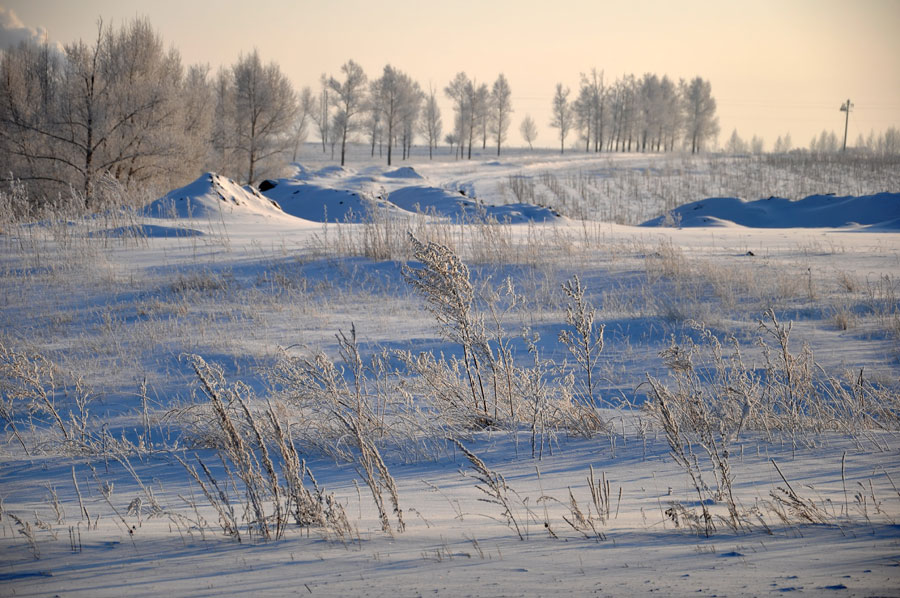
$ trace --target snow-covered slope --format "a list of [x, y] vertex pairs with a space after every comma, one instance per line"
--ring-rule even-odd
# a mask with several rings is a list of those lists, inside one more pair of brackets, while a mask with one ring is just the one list
[[281, 179], [271, 181], [275, 186], [263, 192], [264, 196], [278, 203], [285, 213], [308, 220], [319, 222], [357, 222], [367, 217], [372, 209], [381, 209], [393, 212], [400, 212], [395, 206], [377, 198], [372, 198], [360, 190], [332, 188], [297, 179]]
[[[875, 195], [856, 197], [837, 197], [830, 195], [813, 195], [798, 201], [774, 197], [750, 202], [735, 198], [722, 197], [705, 199], [684, 205], [674, 210], [668, 222], [680, 222], [680, 226], [719, 226], [733, 224], [755, 228], [812, 228], [867, 227], [889, 230], [900, 230], [900, 193], [880, 193]], [[664, 216], [644, 222], [644, 226], [659, 226], [667, 220]]]
[[230, 179], [212, 172], [207, 172], [186, 186], [174, 190], [147, 206], [144, 211], [144, 215], [161, 218], [189, 218], [206, 219], [210, 218], [251, 216], [281, 217], [285, 215], [278, 203], [262, 195], [254, 188], [241, 186]]

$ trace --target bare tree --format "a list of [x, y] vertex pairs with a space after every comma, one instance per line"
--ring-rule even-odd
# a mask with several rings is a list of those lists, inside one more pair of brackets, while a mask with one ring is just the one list
[[497, 155], [500, 155], [502, 142], [506, 139], [507, 131], [509, 126], [510, 116], [513, 111], [511, 101], [511, 90], [508, 82], [504, 75], [501, 73], [496, 80], [493, 85], [491, 93], [491, 104], [493, 115], [491, 122], [492, 133], [497, 144]]
[[745, 154], [747, 151], [747, 144], [739, 135], [736, 129], [734, 129], [724, 148], [727, 153], [732, 154]]
[[335, 96], [333, 100], [338, 115], [335, 121], [340, 128], [341, 154], [341, 165], [345, 165], [346, 145], [350, 134], [355, 130], [357, 117], [364, 107], [365, 89], [367, 78], [361, 66], [350, 60], [341, 67], [344, 78], [342, 82], [332, 77], [328, 79], [328, 87], [333, 91]]
[[410, 130], [416, 121], [421, 100], [421, 92], [417, 84], [409, 76], [390, 65], [386, 65], [381, 78], [374, 82], [371, 89], [372, 97], [372, 104], [377, 107], [386, 136], [387, 148], [387, 164], [392, 165], [392, 149], [399, 133], [403, 138], [403, 156], [406, 157], [407, 145], [407, 138], [411, 136]]
[[530, 115], [526, 114], [520, 125], [520, 132], [524, 140], [529, 144], [529, 148], [533, 150], [533, 141], [537, 139], [538, 132], [535, 121], [533, 119]]
[[433, 159], [433, 150], [437, 147], [441, 137], [443, 127], [440, 108], [437, 103], [434, 89], [430, 87], [428, 96], [426, 97], [424, 109], [422, 115], [422, 130], [429, 146], [429, 158]]
[[81, 192], [85, 207], [92, 208], [99, 177], [109, 174], [127, 185], [172, 177], [172, 171], [181, 172], [181, 163], [192, 163], [200, 158], [178, 154], [197, 146], [185, 142], [184, 104], [180, 100], [185, 82], [179, 53], [173, 49], [166, 51], [161, 39], [145, 19], [137, 19], [116, 30], [107, 30], [99, 22], [96, 37], [90, 45], [82, 41], [67, 45], [64, 56], [60, 56], [48, 46], [23, 45], [3, 51], [0, 63], [0, 150], [2, 164], [28, 183], [57, 190], [76, 189]]
[[594, 136], [594, 127], [596, 123], [596, 117], [595, 112], [597, 105], [594, 99], [594, 90], [589, 80], [582, 73], [579, 94], [573, 104], [574, 118], [574, 123], [585, 143], [585, 152], [589, 152], [591, 147], [591, 142]]
[[445, 89], [445, 93], [454, 103], [455, 117], [459, 140], [460, 156], [464, 147], [467, 143], [467, 158], [471, 159], [476, 130], [482, 125], [486, 127], [487, 103], [489, 92], [486, 85], [477, 86], [464, 72], [460, 72]]
[[239, 156], [246, 157], [246, 184], [251, 184], [258, 178], [261, 162], [288, 150], [290, 141], [289, 132], [297, 113], [297, 100], [291, 84], [275, 62], [263, 66], [257, 51], [255, 50], [246, 56], [241, 56], [231, 70], [232, 79], [228, 91], [230, 100], [234, 106], [234, 121], [235, 149]]
[[564, 88], [562, 84], [558, 82], [553, 100], [552, 109], [552, 118], [550, 126], [559, 130], [559, 135], [561, 146], [561, 153], [564, 153], [565, 145], [565, 141], [574, 121], [574, 112], [568, 100], [570, 92], [570, 88]]
[[716, 116], [716, 100], [711, 96], [711, 84], [700, 77], [696, 77], [682, 86], [682, 96], [684, 104], [686, 142], [690, 142], [691, 152], [696, 153], [700, 151], [707, 140], [718, 135], [719, 129], [718, 120]]
[[321, 90], [315, 102], [315, 109], [310, 115], [317, 128], [321, 142], [323, 154], [326, 153], [326, 144], [330, 138], [329, 133], [331, 122], [331, 103], [327, 76], [323, 73], [320, 78]]
[[459, 72], [445, 89], [445, 95], [453, 101], [455, 116], [455, 135], [459, 148], [459, 155], [461, 156], [465, 138], [467, 137], [467, 124], [474, 121], [473, 108], [471, 104], [471, 100], [473, 93], [473, 83], [464, 72]]
[[296, 162], [299, 151], [300, 145], [306, 141], [308, 133], [307, 123], [311, 118], [315, 110], [315, 101], [313, 97], [311, 88], [308, 86], [304, 86], [301, 91], [299, 97], [297, 115], [294, 123], [292, 136], [294, 140], [294, 144], [292, 156], [292, 162]]
[[751, 153], [758, 155], [764, 153], [764, 140], [756, 135], [753, 135], [752, 139], [751, 139], [749, 148]]
[[409, 80], [402, 106], [401, 115], [403, 158], [409, 158], [416, 130], [416, 124], [418, 121], [424, 96], [417, 82]]
[[376, 79], [370, 83], [368, 96], [364, 110], [366, 115], [365, 126], [368, 132], [370, 145], [370, 157], [374, 157], [376, 144], [379, 146], [379, 155], [381, 155], [381, 148], [383, 131], [382, 122], [382, 114], [381, 107], [379, 103], [381, 79]]
[[[474, 94], [472, 98], [472, 104], [474, 108], [474, 127], [480, 129], [482, 137], [482, 150], [486, 149], [486, 146], [492, 113], [490, 109], [490, 91], [485, 83], [475, 87], [473, 82], [473, 88]], [[471, 159], [471, 138], [469, 156]]]

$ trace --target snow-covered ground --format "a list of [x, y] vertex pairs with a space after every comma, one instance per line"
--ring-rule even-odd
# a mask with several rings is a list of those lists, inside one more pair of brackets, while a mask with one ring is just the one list
[[[762, 218], [758, 201], [792, 188], [785, 174], [769, 193], [723, 201], [723, 167], [705, 158], [518, 153], [469, 161], [415, 159], [390, 168], [357, 154], [344, 169], [312, 153], [257, 192], [210, 173], [137, 213], [119, 213], [66, 223], [6, 224], [0, 237], [0, 358], [4, 430], [0, 467], [0, 595], [121, 596], [319, 595], [332, 596], [762, 595], [784, 592], [844, 596], [900, 596], [900, 465], [897, 436], [900, 341], [900, 242], [895, 231], [900, 188], [870, 188], [865, 180], [808, 192], [840, 196], [809, 201], [813, 210], [840, 201], [827, 220], [811, 223], [802, 201], [769, 200]], [[505, 349], [518, 376], [514, 422], [495, 407], [488, 426], [461, 407], [436, 408], [440, 387], [427, 393], [401, 352], [461, 362], [466, 354], [407, 279], [422, 266], [407, 233], [448, 246], [465, 261], [492, 353]], [[220, 367], [227, 408], [282, 418], [319, 486], [342, 507], [347, 527], [288, 524], [281, 539], [263, 540], [240, 481], [239, 464], [225, 457], [228, 445], [199, 374], [216, 377], [203, 363]], [[367, 372], [365, 425], [394, 482], [404, 531], [381, 485], [390, 532], [385, 532], [350, 428], [322, 403], [300, 406], [299, 391], [277, 379], [277, 366], [320, 353], [338, 365], [352, 328]], [[679, 463], [658, 410], [655, 382], [675, 391], [681, 381], [709, 400], [706, 409], [743, 400], [745, 414], [712, 443], [721, 465], [684, 429], [697, 460]], [[574, 410], [586, 386], [585, 372], [560, 338], [573, 303], [561, 288], [576, 275], [605, 330], [602, 351], [591, 369], [595, 409]], [[835, 412], [771, 414], [771, 429], [755, 424], [768, 388], [820, 388], [837, 381], [859, 404]], [[227, 513], [212, 506], [225, 494], [234, 510], [239, 534], [225, 534]], [[793, 385], [778, 387], [777, 363], [795, 365]], [[697, 379], [684, 378], [684, 350], [691, 353]], [[264, 508], [274, 526], [276, 497], [266, 495]], [[268, 444], [282, 484], [286, 483], [276, 447]], [[716, 362], [710, 338], [721, 340], [724, 358]], [[246, 424], [239, 429], [249, 447], [256, 433]], [[463, 446], [483, 461], [482, 471], [463, 453]], [[656, 218], [671, 226], [631, 226]], [[788, 352], [779, 363], [779, 329]], [[260, 433], [275, 442], [269, 422]], [[729, 491], [739, 519], [729, 515]]]

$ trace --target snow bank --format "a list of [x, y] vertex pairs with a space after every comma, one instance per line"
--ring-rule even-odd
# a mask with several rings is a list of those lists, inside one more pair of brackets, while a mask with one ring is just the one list
[[223, 217], [262, 216], [271, 217], [285, 215], [279, 205], [274, 201], [265, 197], [252, 187], [243, 187], [228, 178], [209, 171], [186, 186], [172, 191], [147, 206], [144, 210], [144, 215], [159, 218], [193, 218], [202, 219]]
[[348, 189], [338, 189], [321, 186], [296, 179], [279, 179], [275, 187], [264, 192], [265, 197], [278, 203], [285, 213], [296, 217], [318, 222], [356, 222], [367, 218], [373, 208], [378, 207], [394, 212], [398, 211], [396, 207], [385, 202], [374, 199], [361, 192]]
[[[683, 227], [726, 226], [734, 224], [754, 228], [818, 228], [861, 227], [886, 230], [900, 230], [900, 193], [881, 193], [873, 195], [856, 197], [852, 196], [813, 195], [798, 201], [775, 197], [749, 202], [736, 198], [723, 197], [706, 199], [683, 205], [673, 211], [672, 216]], [[659, 217], [643, 223], [643, 226], [660, 226], [666, 221], [666, 217]]]
[[387, 172], [383, 173], [383, 176], [388, 178], [411, 179], [422, 179], [423, 177], [414, 170], [416, 169], [406, 166]]

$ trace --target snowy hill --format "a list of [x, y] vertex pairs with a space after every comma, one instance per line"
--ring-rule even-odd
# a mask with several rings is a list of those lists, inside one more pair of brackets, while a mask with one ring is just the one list
[[366, 218], [373, 208], [399, 212], [396, 207], [382, 200], [372, 198], [359, 190], [331, 188], [296, 179], [277, 179], [269, 182], [274, 186], [263, 192], [264, 197], [278, 203], [285, 213], [296, 217], [318, 222], [355, 222]]
[[[672, 211], [672, 217], [683, 227], [724, 226], [732, 224], [753, 228], [818, 228], [863, 227], [890, 230], [900, 230], [900, 193], [881, 193], [874, 195], [857, 197], [851, 196], [813, 195], [798, 201], [774, 197], [750, 202], [735, 198], [722, 197], [705, 199], [684, 205]], [[666, 221], [664, 216], [644, 222], [643, 226], [660, 226]]]
[[209, 171], [186, 186], [174, 190], [144, 208], [144, 215], [161, 218], [188, 218], [205, 219], [209, 218], [250, 216], [281, 217], [285, 215], [278, 203], [262, 195], [253, 187], [243, 187], [228, 178]]

